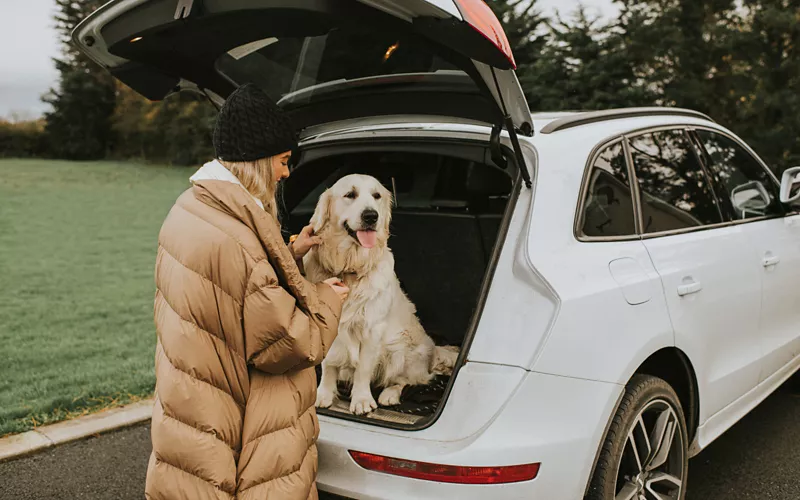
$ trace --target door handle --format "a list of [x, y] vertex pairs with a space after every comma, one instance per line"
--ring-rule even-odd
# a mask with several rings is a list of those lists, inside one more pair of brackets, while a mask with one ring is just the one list
[[776, 265], [780, 262], [780, 257], [776, 255], [774, 255], [770, 252], [768, 252], [762, 261], [762, 263], [765, 268], [768, 267]]
[[678, 296], [684, 296], [696, 293], [702, 290], [702, 283], [698, 282], [691, 278], [684, 279], [684, 284], [678, 286], [677, 290]]

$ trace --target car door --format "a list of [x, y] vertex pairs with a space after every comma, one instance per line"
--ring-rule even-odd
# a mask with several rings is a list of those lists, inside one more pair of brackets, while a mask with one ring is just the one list
[[637, 182], [644, 244], [661, 279], [674, 331], [676, 345], [688, 355], [694, 366], [701, 396], [700, 415], [701, 423], [758, 384], [761, 356], [758, 326], [761, 298], [761, 278], [756, 256], [739, 225], [724, 225], [719, 203], [686, 131], [681, 129], [662, 129], [629, 137], [630, 156]]
[[800, 347], [800, 294], [798, 287], [800, 283], [800, 216], [794, 211], [787, 211], [779, 202], [779, 184], [763, 164], [736, 139], [716, 131], [699, 128], [694, 132], [702, 148], [708, 169], [718, 187], [722, 207], [728, 220], [743, 222], [741, 228], [749, 243], [755, 249], [760, 267], [759, 272], [762, 282], [762, 302], [759, 325], [763, 356], [762, 368], [760, 380], [764, 380], [782, 368], [796, 356]]

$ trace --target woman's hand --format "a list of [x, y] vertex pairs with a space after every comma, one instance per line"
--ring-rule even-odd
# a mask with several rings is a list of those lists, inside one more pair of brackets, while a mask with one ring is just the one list
[[337, 294], [342, 302], [344, 302], [348, 295], [350, 290], [339, 278], [334, 277], [323, 281], [328, 284]]
[[320, 244], [322, 241], [320, 237], [314, 235], [312, 226], [310, 225], [304, 227], [298, 236], [289, 246], [295, 260], [298, 261], [303, 259], [310, 249]]

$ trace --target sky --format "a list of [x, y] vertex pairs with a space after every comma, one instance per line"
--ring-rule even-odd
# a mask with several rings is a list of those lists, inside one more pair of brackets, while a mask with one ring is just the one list
[[[32, 119], [40, 116], [49, 106], [41, 101], [41, 96], [56, 84], [58, 75], [55, 69], [52, 59], [60, 54], [61, 49], [52, 19], [56, 9], [54, 0], [0, 0], [0, 19], [6, 20], [0, 34], [0, 118]], [[537, 0], [537, 7], [546, 14], [560, 13], [567, 16], [579, 6], [579, 0]], [[605, 17], [612, 16], [617, 10], [612, 4], [612, 0], [581, 0], [582, 4], [592, 13]]]

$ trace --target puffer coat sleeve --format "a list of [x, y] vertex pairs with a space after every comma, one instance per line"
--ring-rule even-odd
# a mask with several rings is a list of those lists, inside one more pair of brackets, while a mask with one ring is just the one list
[[269, 374], [282, 374], [288, 371], [313, 367], [321, 362], [336, 335], [338, 325], [337, 312], [328, 304], [335, 304], [338, 300], [332, 288], [324, 283], [316, 284], [317, 292], [321, 299], [319, 311], [312, 313], [298, 307], [296, 299], [277, 283], [273, 269], [267, 261], [256, 266], [249, 282], [243, 306], [246, 358], [249, 365]]

